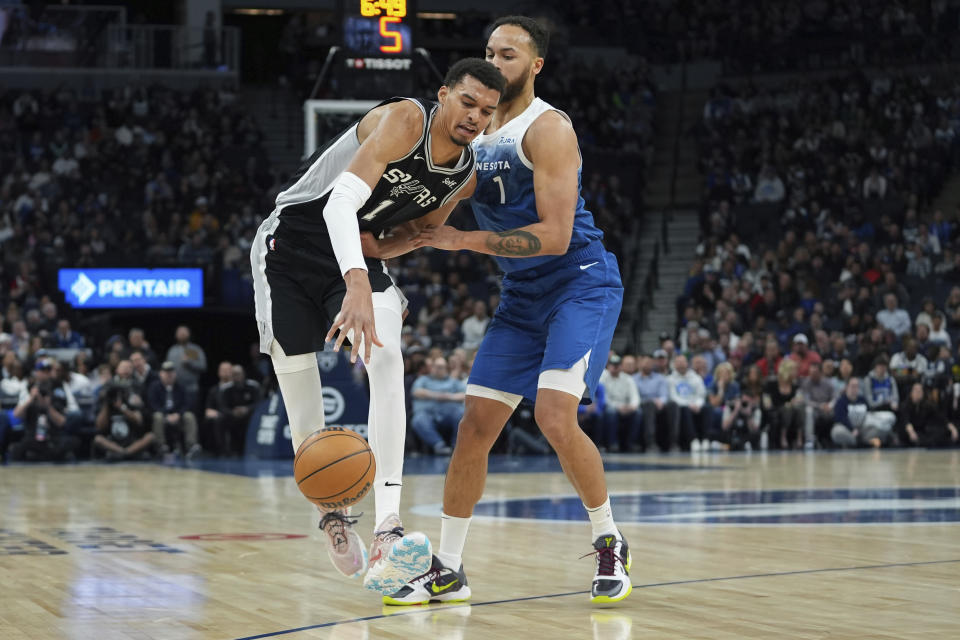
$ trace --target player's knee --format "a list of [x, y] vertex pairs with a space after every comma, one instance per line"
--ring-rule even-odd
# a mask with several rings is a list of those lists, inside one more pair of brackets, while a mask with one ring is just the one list
[[457, 436], [457, 447], [465, 447], [471, 451], [480, 451], [489, 452], [503, 427], [497, 428], [488, 421], [479, 420], [476, 415], [468, 411], [459, 422]]
[[565, 411], [565, 407], [560, 407], [547, 403], [540, 403], [535, 406], [535, 420], [541, 431], [554, 448], [562, 447], [564, 443], [572, 439], [578, 426], [575, 417], [570, 416], [568, 411]]
[[534, 417], [536, 422], [540, 428], [545, 434], [548, 429], [552, 430], [558, 428], [565, 418], [562, 408], [550, 403], [540, 402], [535, 405]]

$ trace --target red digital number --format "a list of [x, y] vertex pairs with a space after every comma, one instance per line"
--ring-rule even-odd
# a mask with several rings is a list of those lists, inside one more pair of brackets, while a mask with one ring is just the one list
[[390, 23], [400, 23], [402, 18], [389, 16], [381, 16], [379, 23], [379, 33], [384, 38], [393, 40], [393, 44], [386, 44], [379, 46], [382, 53], [397, 53], [403, 51], [403, 44], [402, 33], [399, 31], [393, 31], [388, 28]]

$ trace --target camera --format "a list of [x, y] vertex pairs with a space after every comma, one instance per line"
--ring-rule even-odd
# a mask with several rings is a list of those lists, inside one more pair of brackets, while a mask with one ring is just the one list
[[128, 388], [124, 386], [112, 385], [106, 389], [105, 400], [108, 404], [115, 404], [118, 402], [126, 402], [128, 395]]

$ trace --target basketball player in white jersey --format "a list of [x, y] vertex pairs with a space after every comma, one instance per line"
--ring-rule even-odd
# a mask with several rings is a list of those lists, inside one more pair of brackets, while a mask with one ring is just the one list
[[414, 244], [450, 250], [466, 249], [493, 255], [504, 273], [500, 304], [481, 343], [467, 384], [465, 410], [445, 483], [440, 547], [430, 571], [384, 599], [385, 604], [403, 605], [468, 600], [471, 594], [461, 560], [472, 511], [483, 492], [488, 452], [522, 398], [535, 402], [535, 420], [557, 454], [564, 471], [581, 498], [590, 521], [596, 568], [590, 595], [593, 603], [613, 603], [624, 599], [631, 593], [629, 548], [614, 521], [599, 452], [577, 423], [577, 409], [583, 395], [592, 399], [605, 365], [622, 303], [623, 289], [615, 257], [602, 247], [602, 235], [580, 195], [581, 160], [574, 130], [568, 116], [535, 96], [534, 81], [543, 66], [548, 43], [547, 29], [529, 17], [511, 16], [495, 20], [487, 37], [486, 56], [506, 77], [507, 86], [492, 122], [473, 145], [477, 153], [477, 186], [471, 203], [480, 231], [460, 231], [449, 226], [423, 229]]
[[[377, 237], [378, 258], [386, 258], [410, 250], [410, 239], [423, 225], [443, 222], [458, 201], [471, 195], [475, 185], [475, 155], [469, 143], [488, 125], [505, 84], [502, 76], [492, 64], [475, 58], [453, 64], [438, 94], [438, 103], [406, 98], [393, 98], [376, 107], [308, 158], [276, 200], [276, 208], [261, 226], [251, 249], [260, 349], [271, 356], [288, 414], [294, 451], [313, 432], [323, 427], [321, 381], [315, 354], [334, 338], [336, 351], [348, 340], [352, 343], [351, 362], [362, 353], [370, 384], [369, 439], [377, 464], [374, 485], [376, 512], [374, 537], [369, 556], [353, 526], [348, 506], [333, 503], [323, 505], [320, 526], [328, 535], [328, 551], [335, 568], [351, 578], [366, 572], [365, 587], [390, 594], [430, 566], [431, 546], [422, 532], [404, 536], [399, 513], [406, 420], [400, 340], [405, 300], [380, 260], [363, 257], [361, 230]], [[382, 237], [398, 227], [403, 233]]]

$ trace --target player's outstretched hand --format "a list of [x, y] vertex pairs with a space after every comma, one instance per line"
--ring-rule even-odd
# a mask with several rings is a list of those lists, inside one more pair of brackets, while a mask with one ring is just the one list
[[455, 250], [460, 249], [461, 240], [463, 232], [449, 225], [439, 225], [441, 226], [428, 225], [422, 229], [413, 241], [416, 247], [428, 246], [440, 249], [449, 250]]
[[368, 257], [378, 259], [381, 257], [379, 243], [376, 237], [371, 232], [361, 232], [360, 235], [362, 252], [364, 257]]
[[408, 253], [418, 247], [413, 243], [418, 231], [407, 223], [394, 228], [385, 238], [378, 238], [369, 232], [361, 232], [360, 236], [363, 255], [370, 258], [381, 259], [390, 259]]
[[361, 269], [350, 269], [344, 277], [348, 287], [341, 308], [326, 337], [327, 342], [336, 337], [334, 350], [339, 351], [345, 339], [349, 338], [352, 345], [350, 359], [351, 363], [355, 363], [359, 352], [363, 350], [363, 362], [369, 364], [372, 345], [383, 347], [376, 334], [371, 290], [367, 273]]

